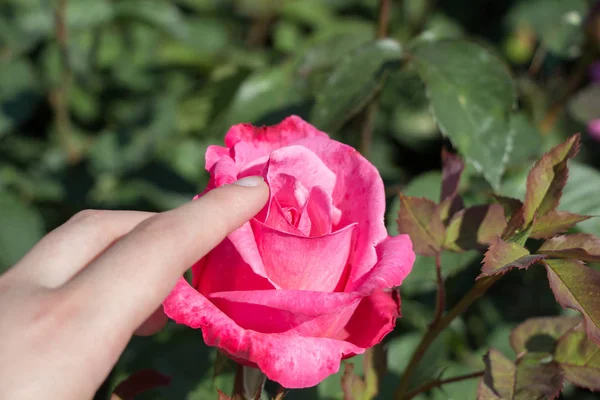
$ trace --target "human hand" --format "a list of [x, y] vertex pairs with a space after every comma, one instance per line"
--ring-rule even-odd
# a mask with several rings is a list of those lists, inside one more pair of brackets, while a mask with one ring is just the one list
[[0, 399], [90, 399], [103, 382], [133, 334], [151, 334], [161, 329], [167, 321], [160, 305], [184, 271], [218, 244], [231, 232], [253, 217], [264, 205], [268, 196], [268, 186], [258, 177], [250, 177], [209, 192], [197, 200], [170, 211], [158, 214], [132, 211], [83, 211], [47, 235], [0, 279], [0, 359], [3, 369], [0, 379]]

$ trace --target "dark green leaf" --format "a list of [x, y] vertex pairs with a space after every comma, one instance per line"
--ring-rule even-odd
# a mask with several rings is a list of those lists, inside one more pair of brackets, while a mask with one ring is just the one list
[[0, 192], [0, 274], [14, 264], [41, 239], [45, 232], [43, 222], [40, 215], [37, 210], [24, 204], [21, 200], [7, 193]]
[[510, 152], [513, 134], [508, 117], [515, 101], [515, 90], [509, 73], [502, 61], [480, 46], [466, 41], [441, 41], [430, 43], [420, 43], [412, 49], [414, 64], [427, 84], [433, 112], [443, 133], [447, 135], [460, 152], [492, 186], [497, 189]]
[[518, 3], [517, 7], [510, 13], [509, 20], [517, 27], [526, 27], [533, 30], [540, 38], [542, 45], [551, 52], [563, 57], [573, 58], [581, 54], [581, 49], [585, 36], [583, 25], [589, 7], [585, 0], [533, 0]]
[[380, 85], [385, 70], [393, 65], [398, 65], [403, 56], [402, 46], [392, 39], [384, 39], [369, 43], [348, 54], [331, 73], [317, 97], [316, 102], [311, 114], [311, 121], [318, 127], [328, 132], [334, 132], [346, 121], [363, 107], [372, 97]]

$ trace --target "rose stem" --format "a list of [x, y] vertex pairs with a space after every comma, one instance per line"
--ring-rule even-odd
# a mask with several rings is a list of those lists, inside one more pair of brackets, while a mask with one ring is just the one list
[[420, 394], [428, 391], [434, 388], [443, 386], [443, 385], [447, 384], [461, 381], [475, 378], [483, 376], [485, 371], [481, 370], [473, 373], [462, 375], [446, 379], [437, 379], [424, 384], [412, 391], [411, 391], [404, 396], [404, 399], [409, 400], [415, 397]]
[[455, 318], [463, 313], [472, 303], [486, 292], [496, 281], [500, 279], [501, 275], [495, 275], [482, 278], [476, 281], [475, 285], [468, 292], [448, 313], [432, 323], [428, 330], [422, 338], [409, 363], [402, 377], [399, 385], [395, 393], [395, 400], [406, 400], [405, 394], [407, 391], [412, 377], [417, 367], [431, 344], [439, 335]]

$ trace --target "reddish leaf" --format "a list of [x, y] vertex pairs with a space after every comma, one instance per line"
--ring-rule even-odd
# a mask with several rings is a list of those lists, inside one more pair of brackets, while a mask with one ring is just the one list
[[600, 262], [600, 238], [590, 234], [574, 234], [572, 235], [564, 235], [555, 237], [548, 240], [540, 247], [539, 252], [553, 257], [562, 258], [569, 258], [593, 262]]
[[563, 372], [557, 362], [543, 362], [546, 357], [544, 354], [527, 354], [517, 360], [516, 383], [514, 399], [554, 399], [558, 397], [562, 389], [564, 379]]
[[132, 400], [137, 396], [147, 391], [158, 387], [170, 385], [171, 378], [156, 371], [151, 369], [144, 369], [136, 372], [123, 381], [115, 388], [111, 397], [111, 400]]
[[441, 250], [445, 237], [445, 228], [433, 201], [424, 198], [408, 197], [400, 194], [400, 199], [401, 205], [397, 220], [399, 233], [406, 233], [411, 237], [415, 252], [421, 255], [432, 256]]
[[244, 400], [238, 395], [233, 396], [235, 397], [231, 397], [226, 394], [217, 388], [218, 396], [218, 400]]
[[440, 217], [444, 222], [458, 211], [465, 207], [462, 199], [458, 194], [459, 182], [464, 168], [464, 164], [460, 157], [457, 154], [451, 153], [443, 149], [442, 152], [442, 185], [441, 189], [439, 211]]
[[523, 207], [523, 203], [518, 199], [513, 198], [505, 196], [497, 195], [493, 195], [493, 196], [503, 208], [506, 218], [510, 218], [518, 211]]
[[533, 226], [530, 236], [537, 239], [549, 238], [557, 234], [562, 233], [573, 227], [578, 223], [591, 218], [590, 216], [580, 215], [562, 211], [554, 210], [536, 219]]
[[458, 252], [471, 249], [482, 249], [491, 243], [501, 235], [506, 225], [506, 221], [502, 207], [498, 204], [490, 204], [488, 205], [477, 206], [461, 210], [454, 215], [447, 226], [447, 231], [445, 243], [445, 248]]
[[536, 352], [547, 351], [540, 348], [540, 343], [544, 346], [549, 343], [551, 349], [547, 352], [552, 353], [557, 340], [566, 332], [574, 327], [583, 320], [579, 317], [541, 317], [537, 318], [531, 318], [520, 324], [511, 332], [510, 339], [511, 346], [517, 354], [525, 351]]
[[527, 249], [516, 243], [510, 242], [506, 242], [500, 239], [496, 239], [489, 248], [485, 255], [483, 262], [482, 272], [477, 279], [487, 276], [502, 274], [514, 268], [525, 269], [546, 256], [542, 255], [531, 255]]
[[563, 307], [570, 308], [580, 311], [584, 317], [586, 329], [590, 339], [597, 343], [600, 343], [600, 272], [587, 267], [580, 260], [564, 260], [545, 260], [548, 278], [551, 288], [557, 300]]
[[479, 383], [477, 399], [482, 400], [500, 399], [505, 400], [553, 399], [559, 395], [562, 387], [562, 373], [557, 363], [542, 363], [540, 357], [528, 356], [519, 359], [516, 365], [496, 350], [492, 349], [483, 357], [486, 366], [484, 375]]
[[549, 152], [543, 155], [541, 159], [536, 163], [528, 175], [526, 193], [524, 205], [524, 219], [526, 224], [532, 222], [536, 216], [540, 217], [556, 209], [559, 203], [562, 192], [567, 180], [568, 174], [567, 161], [574, 156], [579, 151], [580, 136], [577, 134], [568, 139], [565, 143], [558, 145]]
[[589, 339], [583, 329], [579, 328], [565, 334], [559, 341], [555, 353], [554, 358], [560, 365], [564, 373], [566, 379], [575, 385], [587, 388], [593, 390], [600, 390], [600, 346]]
[[460, 179], [464, 169], [464, 164], [461, 158], [456, 154], [448, 152], [445, 148], [442, 151], [442, 185], [440, 202], [456, 194], [458, 189]]
[[513, 399], [516, 377], [516, 366], [500, 352], [494, 349], [490, 349], [484, 357], [485, 368], [485, 372], [479, 384], [477, 396], [477, 400], [498, 399]]
[[[528, 236], [528, 231], [525, 229], [524, 208], [522, 207], [515, 211], [512, 215], [507, 224], [502, 234], [501, 238], [504, 240], [516, 241], [512, 239], [524, 233], [527, 233], [523, 239], [518, 241], [519, 243], [524, 244]], [[531, 227], [531, 224], [528, 226]]]

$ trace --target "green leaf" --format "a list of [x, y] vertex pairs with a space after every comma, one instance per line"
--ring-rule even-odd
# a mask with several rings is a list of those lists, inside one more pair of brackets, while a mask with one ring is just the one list
[[508, 117], [515, 100], [515, 90], [509, 73], [502, 61], [482, 47], [466, 41], [453, 40], [428, 43], [419, 43], [413, 48], [411, 53], [414, 64], [427, 85], [433, 112], [443, 133], [447, 135], [465, 158], [496, 190], [499, 186], [501, 178], [508, 160], [514, 134], [511, 129]]
[[43, 221], [37, 210], [26, 205], [17, 198], [6, 192], [0, 194], [0, 274], [14, 264], [42, 238], [45, 232]]
[[552, 257], [563, 258], [570, 258], [585, 261], [596, 262], [600, 262], [600, 238], [589, 234], [575, 234], [571, 235], [565, 235], [554, 237], [548, 240], [539, 248], [538, 252], [542, 254], [546, 254]]
[[[594, 168], [572, 161], [569, 165], [569, 178], [561, 199], [561, 203], [559, 209], [574, 213], [596, 216], [600, 214], [600, 203], [598, 200], [600, 197], [600, 172]], [[593, 218], [577, 225], [577, 229], [583, 232], [600, 236], [600, 218]]]
[[582, 321], [580, 317], [541, 317], [537, 318], [531, 318], [520, 324], [511, 332], [510, 339], [511, 348], [518, 354], [526, 351], [533, 352], [544, 352], [553, 353], [557, 340], [566, 332], [573, 328]]
[[542, 216], [534, 221], [530, 237], [538, 239], [548, 238], [560, 233], [562, 233], [573, 227], [580, 222], [590, 219], [590, 216], [575, 214], [563, 211], [554, 210]]
[[334, 132], [346, 121], [361, 109], [372, 97], [379, 87], [386, 69], [402, 61], [403, 53], [401, 45], [392, 39], [382, 39], [367, 44], [347, 55], [331, 73], [317, 97], [310, 118], [313, 124], [326, 132]]
[[462, 251], [470, 249], [481, 249], [490, 244], [497, 238], [499, 238], [506, 226], [506, 220], [502, 206], [499, 204], [491, 204], [487, 205], [476, 206], [458, 211], [451, 219], [447, 227], [447, 232], [444, 247], [453, 251]]
[[509, 20], [514, 27], [525, 27], [534, 31], [539, 37], [543, 46], [553, 53], [563, 57], [572, 58], [579, 56], [585, 37], [583, 26], [587, 13], [588, 5], [585, 0], [533, 0], [520, 2], [510, 13]]
[[510, 122], [511, 130], [515, 133], [512, 145], [512, 150], [509, 156], [508, 166], [520, 166], [526, 164], [530, 161], [534, 161], [540, 156], [542, 147], [542, 138], [540, 133], [533, 124], [530, 118], [523, 112], [517, 112], [511, 116]]
[[504, 241], [500, 239], [496, 239], [491, 245], [485, 255], [483, 262], [482, 272], [478, 278], [500, 274], [503, 274], [514, 268], [525, 269], [544, 258], [544, 255], [530, 255], [529, 251], [518, 243]]
[[446, 232], [443, 224], [437, 211], [436, 205], [433, 201], [423, 198], [408, 197], [400, 193], [400, 209], [397, 220], [399, 233], [405, 233], [409, 235], [413, 243], [413, 249], [417, 254], [430, 256], [434, 255], [441, 250], [444, 240]]
[[583, 329], [577, 329], [567, 332], [559, 341], [554, 356], [555, 361], [559, 363], [564, 373], [565, 378], [575, 385], [587, 388], [595, 391], [600, 389], [600, 345], [590, 340]]
[[563, 307], [578, 310], [583, 314], [587, 333], [591, 340], [600, 344], [600, 272], [585, 266], [581, 261], [575, 260], [545, 260], [548, 278], [550, 286], [557, 300]]
[[574, 135], [565, 142], [555, 147], [549, 152], [544, 154], [540, 160], [536, 163], [529, 173], [527, 180], [527, 185], [524, 206], [524, 221], [526, 225], [534, 220], [534, 218], [543, 216], [548, 213], [555, 210], [559, 204], [563, 189], [566, 185], [568, 174], [567, 161], [576, 155], [579, 149], [580, 139], [580, 135]]
[[169, 2], [161, 1], [156, 1], [150, 2], [146, 0], [123, 0], [115, 3], [114, 10], [116, 16], [122, 18], [129, 18], [138, 20], [144, 22], [162, 30], [179, 39], [187, 39], [189, 34], [188, 27], [184, 22], [183, 15], [175, 5]]

